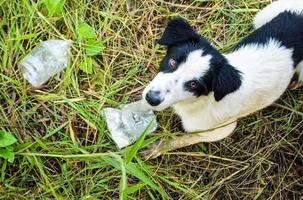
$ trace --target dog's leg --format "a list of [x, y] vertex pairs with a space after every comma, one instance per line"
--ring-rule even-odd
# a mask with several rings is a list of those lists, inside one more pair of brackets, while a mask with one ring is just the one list
[[303, 61], [301, 61], [296, 67], [296, 73], [293, 80], [292, 81], [289, 87], [290, 89], [294, 90], [299, 88], [303, 86]]
[[198, 143], [203, 142], [214, 142], [223, 139], [231, 134], [235, 128], [237, 123], [235, 122], [224, 127], [218, 128], [214, 130], [207, 132], [191, 134], [184, 135], [174, 139], [166, 140], [154, 143], [147, 147], [147, 149], [140, 153], [146, 159], [152, 159], [157, 157], [166, 152]]
[[303, 86], [303, 61], [302, 61], [298, 64], [297, 68], [298, 76], [298, 86], [301, 87]]

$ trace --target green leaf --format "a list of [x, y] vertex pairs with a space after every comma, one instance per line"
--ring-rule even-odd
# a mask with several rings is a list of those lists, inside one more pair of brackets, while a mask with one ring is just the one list
[[96, 35], [95, 31], [91, 26], [86, 23], [80, 23], [76, 30], [78, 37], [82, 38], [91, 39], [96, 39]]
[[87, 73], [88, 74], [92, 74], [93, 72], [93, 67], [92, 63], [93, 59], [90, 57], [86, 57], [80, 64], [79, 66], [80, 70], [81, 70]]
[[145, 186], [147, 185], [144, 183], [138, 183], [140, 184], [136, 184], [132, 186], [128, 187], [124, 189], [124, 194], [126, 195], [134, 193], [141, 189]]
[[121, 170], [121, 167], [118, 161], [110, 156], [105, 156], [107, 155], [101, 157], [101, 159], [105, 161], [105, 162], [109, 164], [118, 170]]
[[148, 134], [150, 129], [153, 124], [155, 119], [153, 119], [148, 125], [143, 132], [140, 137], [137, 141], [130, 149], [130, 150], [126, 152], [125, 163], [127, 164], [132, 161], [133, 157], [135, 156], [142, 145], [146, 135]]
[[106, 162], [114, 167], [119, 170], [121, 170], [122, 175], [120, 181], [119, 187], [120, 189], [120, 193], [119, 198], [120, 200], [127, 199], [127, 194], [124, 192], [127, 188], [127, 180], [125, 164], [124, 163], [120, 156], [112, 154], [113, 157], [107, 156], [103, 156], [102, 159]]
[[[143, 182], [144, 184], [149, 186], [153, 189], [157, 191], [162, 195], [163, 199], [166, 199], [167, 195], [164, 190], [154, 183], [152, 179], [147, 176], [138, 166], [139, 165], [131, 162], [129, 164], [125, 165], [126, 169], [126, 172], [137, 178]], [[101, 159], [103, 160], [114, 167], [118, 170], [122, 170], [121, 165], [117, 160], [109, 156], [102, 156]], [[127, 191], [126, 188], [123, 190], [124, 194], [124, 195], [132, 191]], [[126, 190], [126, 192], [125, 193], [124, 191]]]
[[202, 143], [201, 143], [197, 145], [201, 150], [202, 152], [207, 153], [207, 149], [208, 149], [206, 145]]
[[140, 168], [139, 168], [137, 164], [133, 163], [130, 163], [126, 165], [127, 172], [141, 180], [144, 183], [160, 193], [165, 200], [167, 198], [165, 198], [167, 195], [164, 190], [154, 183], [152, 179], [151, 179], [147, 176], [146, 176], [144, 172], [142, 172]]
[[5, 159], [3, 163], [2, 161], [1, 174], [1, 181], [2, 183], [5, 179], [5, 173], [6, 175], [5, 171], [7, 167], [7, 162]]
[[104, 44], [98, 41], [91, 39], [89, 39], [86, 43], [86, 54], [89, 56], [94, 56], [99, 54], [103, 52], [105, 48]]
[[50, 16], [57, 15], [62, 13], [65, 1], [66, 0], [45, 0], [45, 4], [47, 8], [48, 12], [48, 13]]
[[15, 137], [11, 134], [5, 131], [0, 131], [0, 147], [5, 147], [9, 146], [13, 144], [17, 141]]
[[119, 199], [122, 200], [127, 199], [127, 194], [124, 193], [124, 192], [127, 187], [127, 178], [125, 164], [121, 158], [119, 158], [119, 159], [121, 166], [121, 173], [122, 173], [119, 186], [119, 192], [120, 190]]
[[9, 150], [5, 148], [0, 148], [0, 157], [4, 157], [2, 158], [7, 159], [11, 164], [14, 160], [14, 152], [11, 150]]

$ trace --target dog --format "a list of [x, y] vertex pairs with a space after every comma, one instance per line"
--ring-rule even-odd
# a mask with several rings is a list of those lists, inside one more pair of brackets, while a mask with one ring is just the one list
[[299, 80], [303, 81], [303, 0], [279, 0], [269, 5], [259, 12], [254, 19], [255, 30], [237, 44], [231, 53], [225, 54], [220, 53], [207, 39], [197, 33], [191, 25], [181, 18], [171, 19], [158, 43], [167, 47], [167, 52], [160, 65], [160, 71], [144, 90], [142, 97], [152, 110], [159, 111], [172, 107], [181, 120], [186, 132], [199, 132], [194, 134], [185, 134], [178, 138], [160, 142], [152, 145], [142, 154], [146, 157], [154, 158], [167, 151], [202, 142], [212, 142], [222, 140], [231, 134], [236, 127], [237, 120], [264, 108], [272, 104], [284, 93], [296, 72], [299, 76]]

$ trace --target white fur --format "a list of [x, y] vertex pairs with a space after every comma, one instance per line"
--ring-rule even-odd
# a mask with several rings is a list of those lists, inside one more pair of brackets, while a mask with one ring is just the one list
[[242, 76], [242, 86], [236, 91], [228, 95], [219, 102], [215, 101], [214, 97], [212, 93], [208, 96], [203, 96], [194, 102], [182, 102], [178, 103], [173, 106], [177, 114], [181, 117], [184, 128], [189, 131], [203, 130], [213, 128], [237, 119], [252, 113], [265, 107], [271, 104], [280, 97], [287, 87], [294, 73], [292, 57], [292, 51], [281, 46], [278, 41], [270, 40], [270, 42], [264, 46], [254, 45], [248, 45], [226, 56], [230, 64], [243, 73]]
[[289, 11], [300, 14], [303, 10], [303, 0], [278, 0], [280, 1], [276, 1], [270, 4], [259, 12], [257, 14], [254, 19], [254, 25], [257, 30], [259, 28], [270, 21], [281, 13], [285, 11]]

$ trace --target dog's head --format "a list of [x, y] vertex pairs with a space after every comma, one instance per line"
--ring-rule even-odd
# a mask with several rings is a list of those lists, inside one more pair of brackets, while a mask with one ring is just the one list
[[228, 94], [238, 89], [241, 84], [241, 75], [235, 68], [228, 64], [228, 62], [223, 55], [218, 52], [209, 42], [195, 31], [187, 22], [180, 18], [176, 18], [169, 22], [161, 38], [158, 42], [159, 44], [167, 46], [167, 53], [160, 65], [160, 71], [143, 92], [143, 98], [155, 110], [162, 110], [175, 104], [182, 101], [194, 102], [200, 97], [210, 95], [214, 96], [215, 100], [219, 101]]

